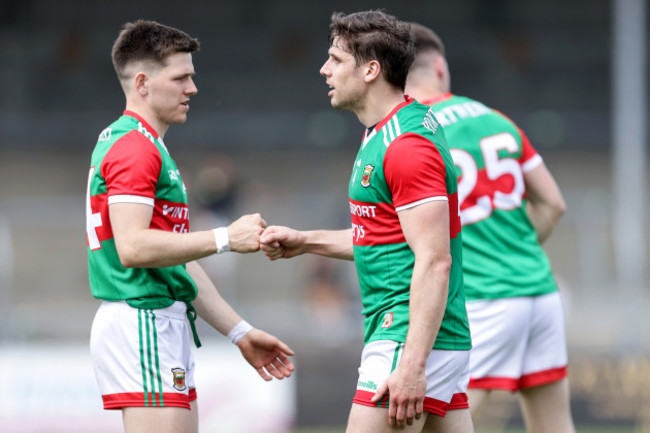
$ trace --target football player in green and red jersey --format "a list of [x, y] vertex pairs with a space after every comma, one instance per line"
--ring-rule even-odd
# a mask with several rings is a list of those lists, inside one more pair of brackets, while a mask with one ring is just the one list
[[565, 203], [555, 180], [521, 129], [507, 117], [477, 101], [450, 93], [450, 76], [442, 41], [432, 30], [414, 22], [412, 29], [417, 53], [406, 83], [406, 92], [422, 103], [431, 106], [445, 133], [458, 174], [458, 195], [463, 236], [463, 272], [473, 348], [470, 357], [469, 403], [475, 420], [492, 390], [518, 391], [521, 398], [523, 413], [529, 431], [544, 433], [571, 433], [575, 431], [570, 411], [567, 375], [567, 354], [562, 303], [548, 259], [541, 245], [547, 238], [565, 210]]
[[463, 292], [460, 222], [458, 212], [455, 168], [442, 131], [429, 108], [404, 95], [404, 87], [414, 51], [409, 25], [379, 10], [348, 14], [336, 13], [331, 17], [329, 57], [319, 72], [326, 78], [332, 107], [353, 111], [366, 129], [353, 169], [349, 185], [349, 200], [352, 228], [338, 231], [299, 231], [277, 226], [267, 228], [261, 238], [263, 252], [272, 260], [308, 253], [355, 261], [364, 313], [364, 345], [356, 390], [348, 422], [347, 433], [373, 433], [394, 431], [468, 433], [473, 431], [466, 395], [469, 362], [470, 336]]
[[288, 378], [294, 368], [288, 356], [294, 355], [290, 348], [273, 336], [251, 327], [222, 298], [202, 268], [195, 260], [212, 254], [230, 251], [245, 253], [259, 250], [259, 237], [266, 224], [259, 214], [245, 215], [227, 227], [195, 232], [190, 232], [187, 192], [179, 172], [163, 140], [169, 125], [185, 123], [191, 97], [197, 93], [191, 54], [199, 49], [199, 42], [182, 31], [151, 21], [126, 23], [114, 44], [112, 52], [113, 63], [126, 96], [126, 112], [100, 134], [92, 156], [87, 190], [86, 221], [90, 285], [93, 296], [103, 301], [95, 317], [91, 333], [91, 354], [105, 409], [122, 409], [126, 432], [193, 433], [199, 431], [194, 378], [194, 361], [190, 349], [189, 330], [200, 345], [193, 323], [197, 313], [219, 332], [229, 337], [264, 380]]

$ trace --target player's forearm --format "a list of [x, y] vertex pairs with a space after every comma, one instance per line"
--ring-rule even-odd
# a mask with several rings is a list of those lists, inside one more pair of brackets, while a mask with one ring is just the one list
[[542, 163], [537, 167], [525, 173], [525, 177], [527, 200], [526, 210], [530, 219], [538, 234], [538, 242], [543, 243], [549, 236], [566, 210], [566, 204], [559, 188], [555, 180], [545, 164]]
[[211, 326], [223, 335], [227, 335], [233, 327], [242, 320], [241, 316], [224, 300], [204, 270], [198, 263], [194, 261], [187, 263], [187, 271], [193, 279], [197, 286], [198, 291], [197, 298], [192, 302], [198, 315], [203, 319]]
[[131, 232], [121, 238], [116, 236], [116, 244], [121, 262], [126, 267], [135, 267], [148, 268], [173, 266], [183, 264], [216, 253], [216, 242], [212, 231], [200, 231], [182, 234], [152, 229], [144, 229]]
[[332, 231], [324, 230], [307, 231], [303, 232], [305, 237], [304, 248], [304, 253], [308, 253], [320, 255], [332, 258], [347, 260], [354, 260], [353, 253], [352, 233], [350, 228], [345, 230]]
[[447, 300], [449, 283], [449, 273], [451, 265], [451, 257], [446, 257], [427, 263], [419, 263], [416, 259], [411, 285], [409, 309], [409, 327], [402, 361], [416, 368], [423, 368], [435, 342], [445, 312]]
[[546, 241], [556, 226], [565, 211], [565, 206], [562, 204], [540, 203], [535, 203], [528, 201], [526, 211], [537, 233], [539, 243], [541, 244]]

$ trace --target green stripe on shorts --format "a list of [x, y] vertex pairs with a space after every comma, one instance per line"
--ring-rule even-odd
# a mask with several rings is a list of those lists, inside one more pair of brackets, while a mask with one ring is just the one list
[[[394, 353], [390, 373], [394, 371], [397, 366], [398, 361], [401, 350], [403, 349], [404, 343], [397, 343]], [[390, 399], [387, 393], [385, 397], [384, 397], [378, 402], [377, 407], [381, 407], [388, 408], [389, 406]]]
[[155, 406], [164, 406], [162, 383], [158, 350], [157, 332], [155, 319], [156, 317], [152, 311], [139, 309], [138, 314], [139, 339], [140, 351], [140, 361], [141, 365], [143, 382], [144, 402], [144, 407]]

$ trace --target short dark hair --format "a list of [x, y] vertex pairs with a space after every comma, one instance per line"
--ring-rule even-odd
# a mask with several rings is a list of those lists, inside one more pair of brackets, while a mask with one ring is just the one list
[[428, 51], [434, 51], [445, 57], [445, 48], [441, 39], [433, 30], [418, 23], [412, 22], [411, 25], [411, 34], [414, 41], [415, 48], [417, 53]]
[[149, 61], [161, 66], [165, 65], [166, 58], [170, 55], [180, 52], [191, 53], [199, 50], [199, 41], [178, 29], [163, 25], [154, 21], [138, 20], [134, 22], [129, 22], [124, 25], [112, 48], [112, 59], [114, 67], [120, 80], [126, 78], [125, 73], [126, 66], [133, 61]]
[[382, 72], [386, 80], [391, 84], [403, 90], [405, 85], [409, 69], [415, 57], [415, 48], [410, 32], [410, 24], [399, 20], [395, 17], [380, 10], [371, 10], [347, 14], [336, 12], [331, 17], [329, 44], [333, 43], [335, 37], [339, 37], [344, 41], [346, 50], [354, 56], [357, 65], [373, 60], [377, 60], [381, 66]]

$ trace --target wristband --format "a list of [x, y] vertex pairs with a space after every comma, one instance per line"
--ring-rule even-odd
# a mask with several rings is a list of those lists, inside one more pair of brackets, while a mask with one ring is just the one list
[[230, 251], [229, 238], [228, 229], [225, 227], [221, 227], [212, 230], [214, 235], [217, 250], [217, 254], [221, 254], [221, 253]]
[[233, 344], [237, 344], [238, 341], [246, 335], [249, 331], [253, 329], [253, 328], [249, 323], [242, 319], [238, 324], [233, 327], [227, 336], [231, 340]]

